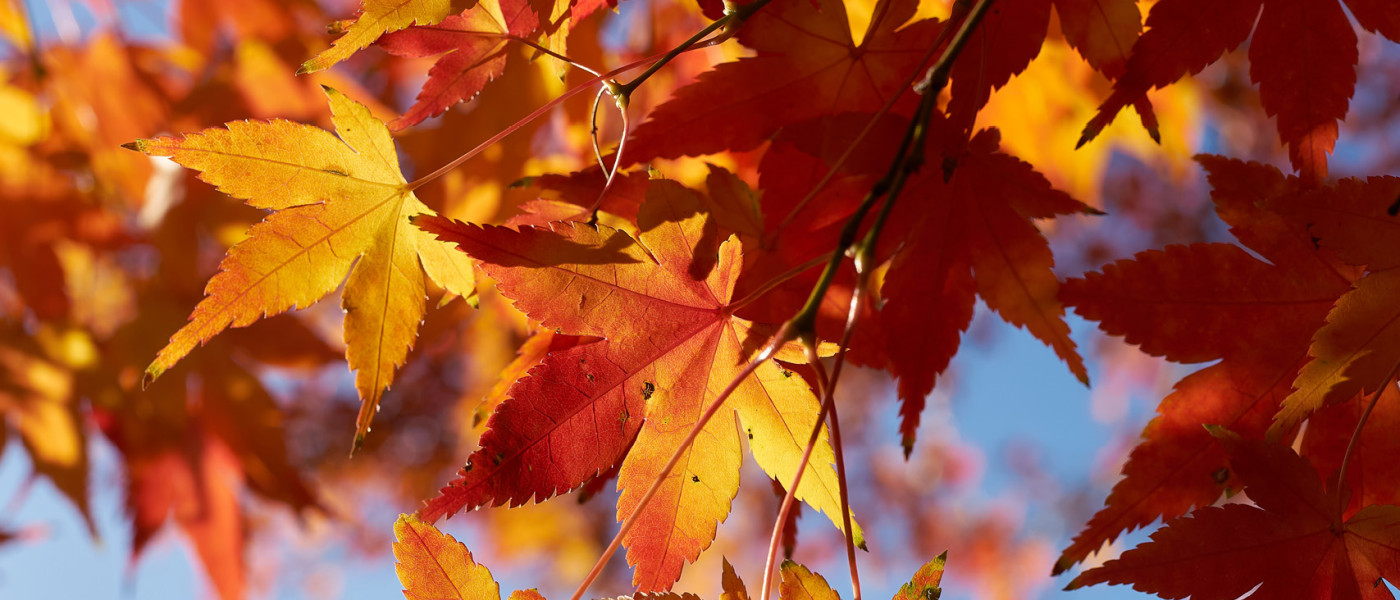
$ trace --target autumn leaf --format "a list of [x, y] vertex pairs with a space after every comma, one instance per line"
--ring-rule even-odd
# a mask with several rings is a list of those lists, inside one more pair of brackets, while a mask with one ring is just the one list
[[229, 326], [243, 327], [266, 315], [311, 305], [346, 281], [341, 303], [346, 312], [344, 329], [349, 367], [356, 371], [356, 387], [363, 402], [357, 422], [356, 447], [368, 431], [383, 390], [392, 383], [395, 368], [403, 364], [425, 312], [425, 275], [454, 294], [467, 295], [474, 287], [469, 261], [408, 223], [409, 216], [432, 212], [413, 195], [399, 171], [397, 155], [387, 128], [363, 106], [331, 88], [325, 89], [339, 138], [319, 128], [285, 121], [237, 122], [185, 136], [138, 140], [127, 147], [155, 156], [169, 156], [227, 194], [274, 213], [248, 230], [248, 238], [230, 249], [186, 325], [177, 331], [146, 371], [147, 381], [154, 380], [187, 354]]
[[975, 136], [964, 153], [956, 157], [957, 165], [948, 182], [943, 173], [929, 169], [909, 184], [908, 195], [893, 217], [903, 225], [907, 244], [893, 259], [880, 293], [888, 299], [878, 314], [887, 336], [891, 372], [899, 378], [902, 441], [907, 455], [912, 447], [925, 397], [958, 349], [961, 333], [970, 323], [976, 298], [980, 297], [1007, 322], [1027, 330], [1056, 352], [1079, 381], [1088, 384], [1088, 374], [1064, 319], [1064, 308], [1058, 299], [1059, 281], [1051, 270], [1055, 262], [1048, 243], [1032, 220], [1068, 214], [1098, 212], [1051, 187], [1048, 181], [1027, 164], [998, 151], [999, 138], [995, 130], [984, 130]]
[[1356, 599], [1393, 597], [1381, 580], [1398, 581], [1400, 571], [1400, 506], [1368, 506], [1342, 523], [1337, 490], [1326, 491], [1313, 466], [1286, 446], [1242, 439], [1229, 431], [1218, 428], [1211, 430], [1230, 455], [1231, 467], [1238, 473], [1254, 506], [1239, 504], [1201, 508], [1190, 515], [1170, 521], [1147, 542], [1100, 567], [1086, 571], [1069, 583], [1068, 590], [1099, 583], [1130, 584], [1137, 590], [1169, 598], [1191, 597], [1198, 600], [1229, 600], [1249, 594], [1254, 598], [1298, 597]]
[[1309, 354], [1312, 358], [1302, 369], [1276, 420], [1274, 431], [1290, 428], [1321, 407], [1390, 386], [1395, 380], [1394, 368], [1400, 363], [1400, 284], [1400, 217], [1396, 217], [1400, 187], [1400, 178], [1376, 177], [1365, 180], [1346, 179], [1333, 186], [1280, 199], [1272, 205], [1303, 223], [1322, 246], [1336, 250], [1343, 262], [1368, 268], [1368, 272], [1340, 299], [1312, 340]]
[[1053, 0], [1061, 29], [1066, 39], [1090, 65], [1111, 79], [1119, 79], [1125, 68], [1132, 48], [1142, 29], [1142, 19], [1136, 3], [1131, 0]]
[[387, 32], [397, 31], [413, 25], [432, 25], [440, 22], [450, 14], [452, 0], [363, 0], [362, 8], [354, 21], [345, 30], [343, 35], [334, 42], [332, 46], [301, 65], [298, 74], [311, 73], [325, 69], [348, 58], [356, 52], [368, 46]]
[[442, 113], [456, 103], [471, 100], [492, 80], [501, 75], [506, 65], [506, 50], [512, 38], [530, 34], [538, 25], [538, 19], [526, 0], [483, 0], [462, 14], [450, 16], [435, 25], [424, 24], [385, 35], [378, 42], [386, 51], [397, 56], [415, 58], [441, 55], [429, 72], [429, 79], [423, 86], [414, 105], [404, 114], [389, 123], [391, 129], [400, 130]]
[[393, 545], [393, 552], [397, 561], [395, 568], [407, 600], [499, 600], [499, 587], [486, 567], [475, 563], [469, 550], [452, 536], [443, 534], [432, 525], [413, 515], [400, 515], [394, 526], [396, 541]]
[[947, 555], [946, 551], [921, 567], [907, 583], [902, 586], [894, 595], [893, 600], [938, 600], [941, 595], [941, 582], [946, 563]]
[[750, 149], [768, 138], [780, 127], [821, 115], [852, 111], [875, 112], [891, 96], [905, 92], [900, 86], [911, 75], [941, 27], [934, 19], [904, 25], [914, 13], [916, 3], [911, 0], [882, 0], [863, 40], [858, 46], [852, 40], [843, 3], [832, 0], [777, 0], [749, 18], [737, 37], [759, 55], [719, 65], [673, 95], [672, 99], [654, 110], [627, 143], [625, 160], [630, 164], [671, 157]]
[[[517, 382], [492, 418], [466, 468], [421, 513], [430, 520], [482, 505], [519, 504], [565, 492], [621, 461], [619, 519], [628, 515], [704, 409], [741, 369], [756, 349], [746, 343], [764, 340], [766, 328], [733, 316], [732, 293], [740, 265], [740, 244], [733, 238], [720, 244], [706, 236], [708, 216], [699, 195], [671, 181], [652, 181], [638, 217], [639, 239], [605, 226], [559, 223], [548, 229], [523, 227], [519, 230], [456, 223], [440, 218], [417, 219], [420, 225], [474, 257], [521, 311], [564, 334], [600, 336], [606, 340], [551, 354], [525, 378]], [[685, 565], [709, 545], [738, 488], [740, 438], [727, 417], [712, 419], [666, 480], [627, 538], [629, 563], [638, 566], [633, 581], [642, 591], [668, 589]], [[738, 387], [728, 404], [737, 412], [757, 462], [772, 476], [790, 482], [814, 423], [818, 404], [805, 384], [768, 361]], [[841, 523], [832, 454], [823, 436], [796, 496]], [[780, 356], [798, 362], [801, 353], [792, 350]]]
[[1133, 450], [1105, 504], [1065, 550], [1055, 565], [1055, 573], [1064, 571], [1122, 533], [1214, 502], [1232, 480], [1222, 449], [1201, 425], [1224, 425], [1247, 437], [1261, 438], [1307, 351], [1308, 340], [1356, 274], [1316, 247], [1307, 230], [1260, 206], [1297, 189], [1300, 182], [1269, 166], [1203, 155], [1197, 158], [1208, 173], [1217, 213], [1244, 247], [1229, 243], [1196, 244], [1146, 251], [1065, 282], [1059, 297], [1082, 317], [1099, 322], [1099, 327], [1152, 355], [1187, 363], [1224, 360], [1181, 380], [1158, 408], [1159, 415], [1143, 430], [1143, 441]]
[[[1115, 83], [1114, 92], [1100, 108], [1099, 114], [1086, 126], [1080, 144], [1092, 139], [1129, 103], [1137, 107], [1149, 132], [1157, 138], [1155, 120], [1144, 94], [1151, 89], [1165, 87], [1185, 75], [1198, 73], [1225, 53], [1238, 47], [1255, 30], [1249, 51], [1251, 80], [1259, 85], [1260, 99], [1267, 114], [1276, 118], [1280, 139], [1289, 146], [1290, 161], [1308, 184], [1318, 184], [1327, 177], [1327, 154], [1331, 153], [1338, 135], [1337, 121], [1344, 118], [1356, 84], [1357, 38], [1339, 0], [1244, 0], [1236, 2], [1215, 2], [1208, 0], [1164, 0], [1153, 5], [1147, 19], [1147, 31], [1137, 40], [1122, 76]], [[1394, 13], [1383, 0], [1345, 0], [1362, 27], [1400, 42], [1400, 28], [1387, 13]]]
[[821, 575], [813, 573], [805, 567], [790, 560], [785, 560], [780, 567], [781, 577], [779, 585], [780, 599], [785, 600], [839, 600], [839, 595], [835, 592]]
[[722, 589], [720, 600], [749, 600], [748, 592], [744, 583], [727, 559], [722, 559], [722, 575], [721, 579]]

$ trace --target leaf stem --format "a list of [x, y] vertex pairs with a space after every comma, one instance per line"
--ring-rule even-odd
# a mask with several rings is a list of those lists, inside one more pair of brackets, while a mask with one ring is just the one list
[[833, 407], [834, 395], [830, 394], [825, 368], [816, 352], [814, 344], [804, 344], [810, 364], [816, 372], [818, 393], [824, 399], [814, 424], [803, 454], [784, 497], [775, 521], [765, 562], [763, 583], [760, 596], [761, 600], [769, 600], [772, 586], [772, 579], [778, 549], [785, 526], [795, 501], [795, 493], [802, 479], [820, 435], [825, 417]]
[[[749, 17], [772, 0], [755, 0], [754, 2], [738, 7], [731, 12], [727, 10], [724, 15], [669, 51], [630, 82], [618, 85], [622, 97], [627, 96], [664, 66], [681, 54], [695, 48], [706, 47], [730, 37], [733, 31]], [[704, 41], [710, 34], [721, 28], [725, 29], [716, 40]]]
[[780, 274], [757, 288], [739, 300], [729, 303], [726, 308], [732, 313], [756, 300], [779, 285], [824, 262], [830, 260], [830, 254], [821, 254], [791, 269]]
[[530, 122], [542, 116], [567, 99], [597, 84], [624, 72], [638, 68], [658, 59], [659, 55], [637, 60], [597, 76], [585, 83], [568, 90], [520, 120], [512, 124], [452, 161], [432, 172], [404, 185], [402, 189], [404, 193], [411, 192], [451, 171]]
[[504, 38], [515, 41], [532, 48], [543, 54], [547, 55], [588, 73], [596, 77], [600, 76], [599, 72], [576, 61], [564, 55], [551, 50], [529, 39], [511, 34], [501, 34]]
[[1339, 522], [1346, 507], [1346, 501], [1340, 491], [1344, 489], [1348, 467], [1355, 448], [1358, 444], [1363, 427], [1386, 389], [1393, 384], [1396, 376], [1400, 371], [1400, 362], [1397, 362], [1383, 379], [1360, 416], [1357, 424], [1344, 452], [1337, 478], [1336, 488], [1339, 493], [1338, 510], [1336, 518]]

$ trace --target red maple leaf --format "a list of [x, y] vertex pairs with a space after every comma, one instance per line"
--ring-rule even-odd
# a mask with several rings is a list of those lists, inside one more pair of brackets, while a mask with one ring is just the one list
[[[1280, 138], [1288, 145], [1291, 162], [1308, 184], [1319, 184], [1327, 175], [1327, 154], [1333, 150], [1337, 136], [1337, 121], [1344, 118], [1356, 83], [1357, 38], [1339, 0], [1244, 0], [1221, 2], [1210, 0], [1164, 0], [1153, 5], [1147, 20], [1147, 29], [1134, 46], [1124, 74], [1116, 81], [1114, 91], [1085, 129], [1081, 144], [1095, 137], [1123, 107], [1132, 104], [1138, 108], [1146, 128], [1157, 139], [1156, 120], [1144, 95], [1151, 89], [1165, 87], [1185, 75], [1197, 73], [1243, 43], [1253, 29], [1254, 35], [1249, 51], [1251, 79], [1259, 85], [1261, 103], [1269, 115], [1276, 117]], [[1376, 31], [1394, 41], [1400, 41], [1400, 18], [1396, 18], [1393, 4], [1384, 0], [1346, 0], [1346, 4], [1365, 30]]]
[[1255, 506], [1236, 504], [1204, 508], [1174, 520], [1152, 535], [1152, 540], [1124, 553], [1121, 557], [1077, 576], [1066, 589], [1101, 583], [1132, 584], [1135, 589], [1171, 599], [1231, 600], [1245, 595], [1264, 600], [1287, 598], [1386, 599], [1394, 598], [1381, 580], [1400, 581], [1400, 506], [1368, 506], [1343, 522], [1339, 515], [1338, 490], [1327, 491], [1311, 464], [1284, 445], [1243, 439], [1224, 429], [1214, 428], [1213, 433], [1229, 455], [1231, 467], [1237, 472]]
[[382, 36], [377, 42], [387, 51], [397, 56], [415, 58], [441, 55], [429, 72], [429, 79], [423, 86], [414, 105], [405, 113], [389, 123], [390, 128], [397, 131], [417, 124], [430, 117], [439, 115], [456, 103], [471, 100], [491, 81], [503, 73], [506, 63], [506, 50], [511, 38], [527, 35], [538, 27], [538, 19], [526, 0], [483, 0], [459, 15], [449, 16], [440, 23], [428, 26], [415, 26]]
[[1306, 359], [1309, 339], [1357, 274], [1315, 246], [1307, 230], [1258, 205], [1297, 189], [1300, 183], [1269, 166], [1201, 155], [1198, 159], [1209, 173], [1217, 213], [1240, 242], [1265, 260], [1257, 258], [1238, 246], [1224, 243], [1175, 246], [1143, 252], [1063, 284], [1061, 299], [1083, 317], [1100, 322], [1100, 327], [1151, 354], [1180, 362], [1223, 361], [1181, 380], [1159, 408], [1160, 416], [1149, 423], [1106, 502], [1060, 557], [1054, 571], [1060, 573], [1121, 534], [1163, 517], [1170, 518], [1215, 501], [1230, 481], [1222, 451], [1201, 426], [1208, 423], [1227, 426], [1247, 437], [1262, 437], [1301, 363]]
[[725, 63], [699, 76], [698, 81], [677, 91], [671, 100], [657, 108], [631, 135], [624, 159], [631, 164], [662, 158], [752, 149], [783, 126], [827, 114], [877, 111], [889, 97], [906, 91], [902, 88], [939, 32], [940, 22], [930, 19], [903, 26], [912, 17], [917, 3], [912, 0], [881, 0], [875, 8], [869, 30], [859, 46], [852, 39], [843, 3], [833, 0], [776, 0], [749, 18], [738, 36], [740, 42], [756, 51], [758, 55]]

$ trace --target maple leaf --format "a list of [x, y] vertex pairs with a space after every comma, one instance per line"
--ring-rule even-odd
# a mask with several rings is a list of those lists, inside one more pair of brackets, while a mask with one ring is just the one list
[[413, 25], [431, 25], [440, 22], [450, 14], [452, 0], [364, 0], [360, 11], [353, 23], [346, 27], [342, 36], [333, 42], [332, 46], [303, 63], [297, 74], [311, 73], [325, 69], [348, 58], [356, 52], [367, 47], [387, 32], [397, 31]]
[[469, 550], [452, 536], [443, 534], [432, 525], [413, 515], [400, 515], [393, 526], [396, 540], [392, 546], [396, 562], [395, 568], [407, 600], [499, 600], [499, 587], [486, 567], [475, 563]]
[[[1147, 31], [1136, 41], [1124, 73], [1116, 81], [1112, 95], [1100, 107], [1099, 114], [1086, 125], [1080, 144], [1094, 138], [1128, 103], [1136, 106], [1148, 131], [1157, 139], [1155, 118], [1145, 95], [1150, 89], [1165, 87], [1185, 75], [1198, 73], [1225, 53], [1238, 47], [1255, 30], [1249, 51], [1251, 80], [1259, 85], [1260, 99], [1268, 115], [1277, 118], [1277, 128], [1283, 142], [1289, 146], [1290, 161], [1308, 184], [1320, 183], [1327, 175], [1327, 154], [1333, 150], [1337, 136], [1337, 121], [1345, 117], [1356, 80], [1357, 38], [1339, 0], [1244, 0], [1236, 2], [1216, 2], [1209, 0], [1164, 0], [1153, 5], [1147, 19]], [[1384, 0], [1345, 0], [1355, 18], [1369, 31], [1378, 31], [1393, 41], [1400, 42], [1400, 29], [1392, 9]]]
[[[608, 227], [559, 222], [552, 229], [475, 226], [432, 217], [415, 221], [472, 256], [497, 282], [502, 294], [543, 326], [570, 335], [599, 336], [606, 340], [554, 353], [511, 388], [463, 472], [420, 512], [430, 520], [482, 505], [520, 504], [570, 490], [621, 461], [619, 519], [628, 515], [698, 417], [757, 350], [749, 345], [766, 337], [765, 328], [734, 316], [730, 302], [741, 262], [736, 238], [718, 244], [706, 234], [709, 219], [699, 195], [671, 181], [652, 181], [638, 217], [638, 239]], [[633, 581], [642, 590], [666, 589], [712, 540], [718, 523], [726, 518], [738, 487], [741, 440], [728, 419], [710, 420], [643, 512], [626, 539], [629, 563], [638, 566]], [[806, 384], [766, 360], [727, 400], [739, 416], [758, 464], [779, 481], [792, 480], [819, 407]], [[841, 524], [832, 452], [823, 435], [796, 495]], [[778, 357], [797, 362], [801, 353], [793, 348]]]
[[1076, 49], [1090, 65], [1111, 79], [1118, 79], [1124, 70], [1132, 48], [1142, 29], [1141, 15], [1135, 2], [1131, 0], [1053, 0], [1063, 34], [1070, 45]]
[[[401, 514], [394, 524], [395, 540], [392, 546], [394, 555], [397, 561], [395, 567], [406, 600], [500, 600], [499, 585], [486, 567], [475, 562], [467, 547], [450, 535], [444, 534], [431, 524], [414, 515]], [[513, 591], [507, 600], [545, 600], [535, 589]]]
[[780, 599], [785, 600], [839, 600], [839, 595], [835, 592], [821, 575], [813, 573], [805, 567], [791, 560], [785, 560], [781, 565], [780, 569], [781, 577], [779, 585]]
[[524, 36], [535, 30], [539, 21], [525, 0], [483, 0], [462, 14], [450, 16], [435, 25], [420, 25], [382, 36], [378, 42], [386, 51], [397, 56], [413, 58], [442, 55], [432, 67], [415, 103], [406, 113], [390, 122], [390, 129], [400, 130], [442, 113], [456, 103], [470, 100], [492, 80], [501, 75], [506, 65], [506, 49], [512, 37]]
[[117, 333], [108, 345], [103, 367], [110, 371], [83, 394], [99, 399], [94, 409], [96, 419], [124, 462], [126, 507], [131, 519], [131, 555], [136, 561], [166, 524], [171, 522], [188, 538], [215, 590], [226, 600], [245, 597], [247, 588], [245, 548], [252, 527], [245, 515], [245, 490], [299, 511], [320, 508], [316, 496], [288, 458], [282, 412], [256, 376], [230, 357], [236, 354], [268, 365], [313, 367], [332, 359], [336, 354], [290, 315], [276, 316], [213, 341], [209, 351], [145, 390], [128, 389], [131, 383], [110, 388], [125, 373], [139, 372], [133, 363], [163, 342], [159, 333], [184, 313], [158, 293], [143, 296], [141, 314]]
[[1396, 581], [1400, 574], [1400, 506], [1368, 506], [1342, 523], [1338, 490], [1325, 491], [1321, 480], [1309, 463], [1286, 446], [1245, 439], [1218, 427], [1211, 431], [1229, 453], [1231, 465], [1243, 481], [1254, 506], [1238, 504], [1203, 508], [1167, 523], [1146, 542], [1100, 567], [1083, 572], [1067, 586], [1067, 590], [1100, 583], [1132, 584], [1135, 589], [1168, 598], [1191, 597], [1198, 600], [1227, 600], [1245, 596], [1263, 599], [1302, 597], [1352, 599], [1393, 597], [1380, 580]]
[[1313, 358], [1302, 369], [1276, 420], [1275, 430], [1292, 427], [1320, 407], [1388, 386], [1395, 380], [1393, 369], [1400, 361], [1400, 314], [1396, 301], [1400, 298], [1400, 224], [1400, 177], [1375, 177], [1364, 180], [1347, 179], [1327, 188], [1311, 190], [1277, 199], [1269, 205], [1305, 225], [1321, 246], [1337, 251], [1339, 258], [1349, 264], [1367, 268], [1368, 273], [1342, 296], [1314, 337], [1308, 354]]
[[1160, 517], [1170, 518], [1215, 501], [1232, 480], [1221, 447], [1200, 427], [1209, 423], [1227, 426], [1247, 437], [1261, 437], [1307, 352], [1307, 342], [1339, 295], [1343, 294], [1356, 275], [1315, 246], [1307, 230], [1259, 206], [1300, 186], [1273, 167], [1210, 156], [1198, 156], [1208, 174], [1217, 213], [1237, 239], [1264, 260], [1231, 243], [1195, 244], [1147, 251], [1064, 283], [1060, 296], [1067, 305], [1111, 335], [1119, 335], [1147, 353], [1180, 362], [1223, 361], [1182, 379], [1159, 407], [1159, 415], [1143, 430], [1143, 440], [1132, 452], [1106, 502], [1056, 562], [1055, 573], [1061, 573], [1125, 531], [1144, 526]]
[[904, 236], [892, 231], [894, 239], [908, 238], [908, 245], [893, 258], [881, 292], [888, 299], [878, 315], [887, 333], [890, 369], [899, 379], [899, 393], [903, 402], [901, 430], [906, 456], [912, 447], [924, 399], [957, 350], [961, 333], [969, 324], [978, 295], [1007, 322], [1026, 329], [1055, 351], [1079, 380], [1087, 385], [1087, 372], [1064, 320], [1064, 308], [1058, 299], [1059, 282], [1052, 270], [1054, 260], [1048, 243], [1031, 219], [1078, 213], [1098, 212], [1050, 186], [1049, 182], [1028, 164], [998, 151], [999, 137], [995, 130], [983, 130], [971, 140], [947, 183], [943, 174], [930, 169], [910, 183], [906, 199], [897, 207], [894, 219], [905, 224]]
[[147, 381], [154, 380], [187, 354], [229, 326], [243, 327], [266, 315], [311, 305], [346, 281], [342, 298], [347, 360], [356, 374], [356, 387], [363, 402], [357, 422], [356, 447], [367, 432], [383, 391], [392, 383], [394, 369], [403, 363], [425, 312], [425, 275], [455, 294], [468, 295], [474, 287], [469, 260], [407, 223], [410, 216], [432, 212], [415, 197], [400, 174], [393, 141], [386, 127], [363, 106], [327, 86], [326, 92], [339, 138], [320, 128], [281, 120], [232, 123], [185, 136], [138, 140], [127, 147], [155, 156], [165, 156], [200, 173], [203, 180], [257, 208], [276, 211], [248, 230], [248, 238], [231, 248], [205, 290], [206, 296], [193, 310], [189, 323], [176, 332], [146, 371]]
[[899, 86], [910, 76], [942, 25], [931, 18], [901, 27], [913, 15], [917, 3], [912, 0], [880, 0], [864, 40], [857, 46], [852, 39], [843, 3], [835, 0], [776, 0], [750, 17], [738, 35], [739, 41], [759, 54], [723, 64], [699, 76], [698, 81], [677, 91], [670, 100], [653, 111], [627, 142], [625, 159], [628, 165], [659, 158], [745, 150], [758, 145], [783, 126], [821, 115], [852, 111], [875, 112], [891, 96], [906, 91]]

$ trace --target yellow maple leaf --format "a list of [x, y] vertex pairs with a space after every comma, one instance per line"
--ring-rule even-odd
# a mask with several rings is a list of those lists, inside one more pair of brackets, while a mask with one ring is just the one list
[[305, 74], [323, 70], [348, 58], [356, 52], [367, 47], [385, 33], [401, 30], [413, 25], [432, 25], [440, 22], [448, 16], [452, 9], [450, 0], [365, 0], [358, 16], [345, 30], [343, 35], [328, 48], [301, 65], [298, 74]]
[[336, 135], [316, 127], [283, 120], [239, 121], [184, 136], [137, 140], [125, 146], [150, 155], [164, 156], [201, 173], [200, 178], [252, 206], [276, 211], [250, 229], [247, 238], [230, 249], [190, 317], [145, 372], [149, 383], [195, 348], [230, 326], [247, 326], [263, 316], [311, 305], [346, 281], [341, 303], [346, 313], [344, 331], [349, 367], [356, 372], [356, 387], [363, 402], [357, 422], [356, 447], [363, 440], [383, 391], [392, 383], [394, 370], [404, 362], [425, 313], [425, 274], [450, 292], [465, 296], [475, 288], [469, 259], [409, 224], [409, 216], [433, 213], [414, 196], [399, 170], [394, 143], [386, 126], [363, 105], [326, 86]]

